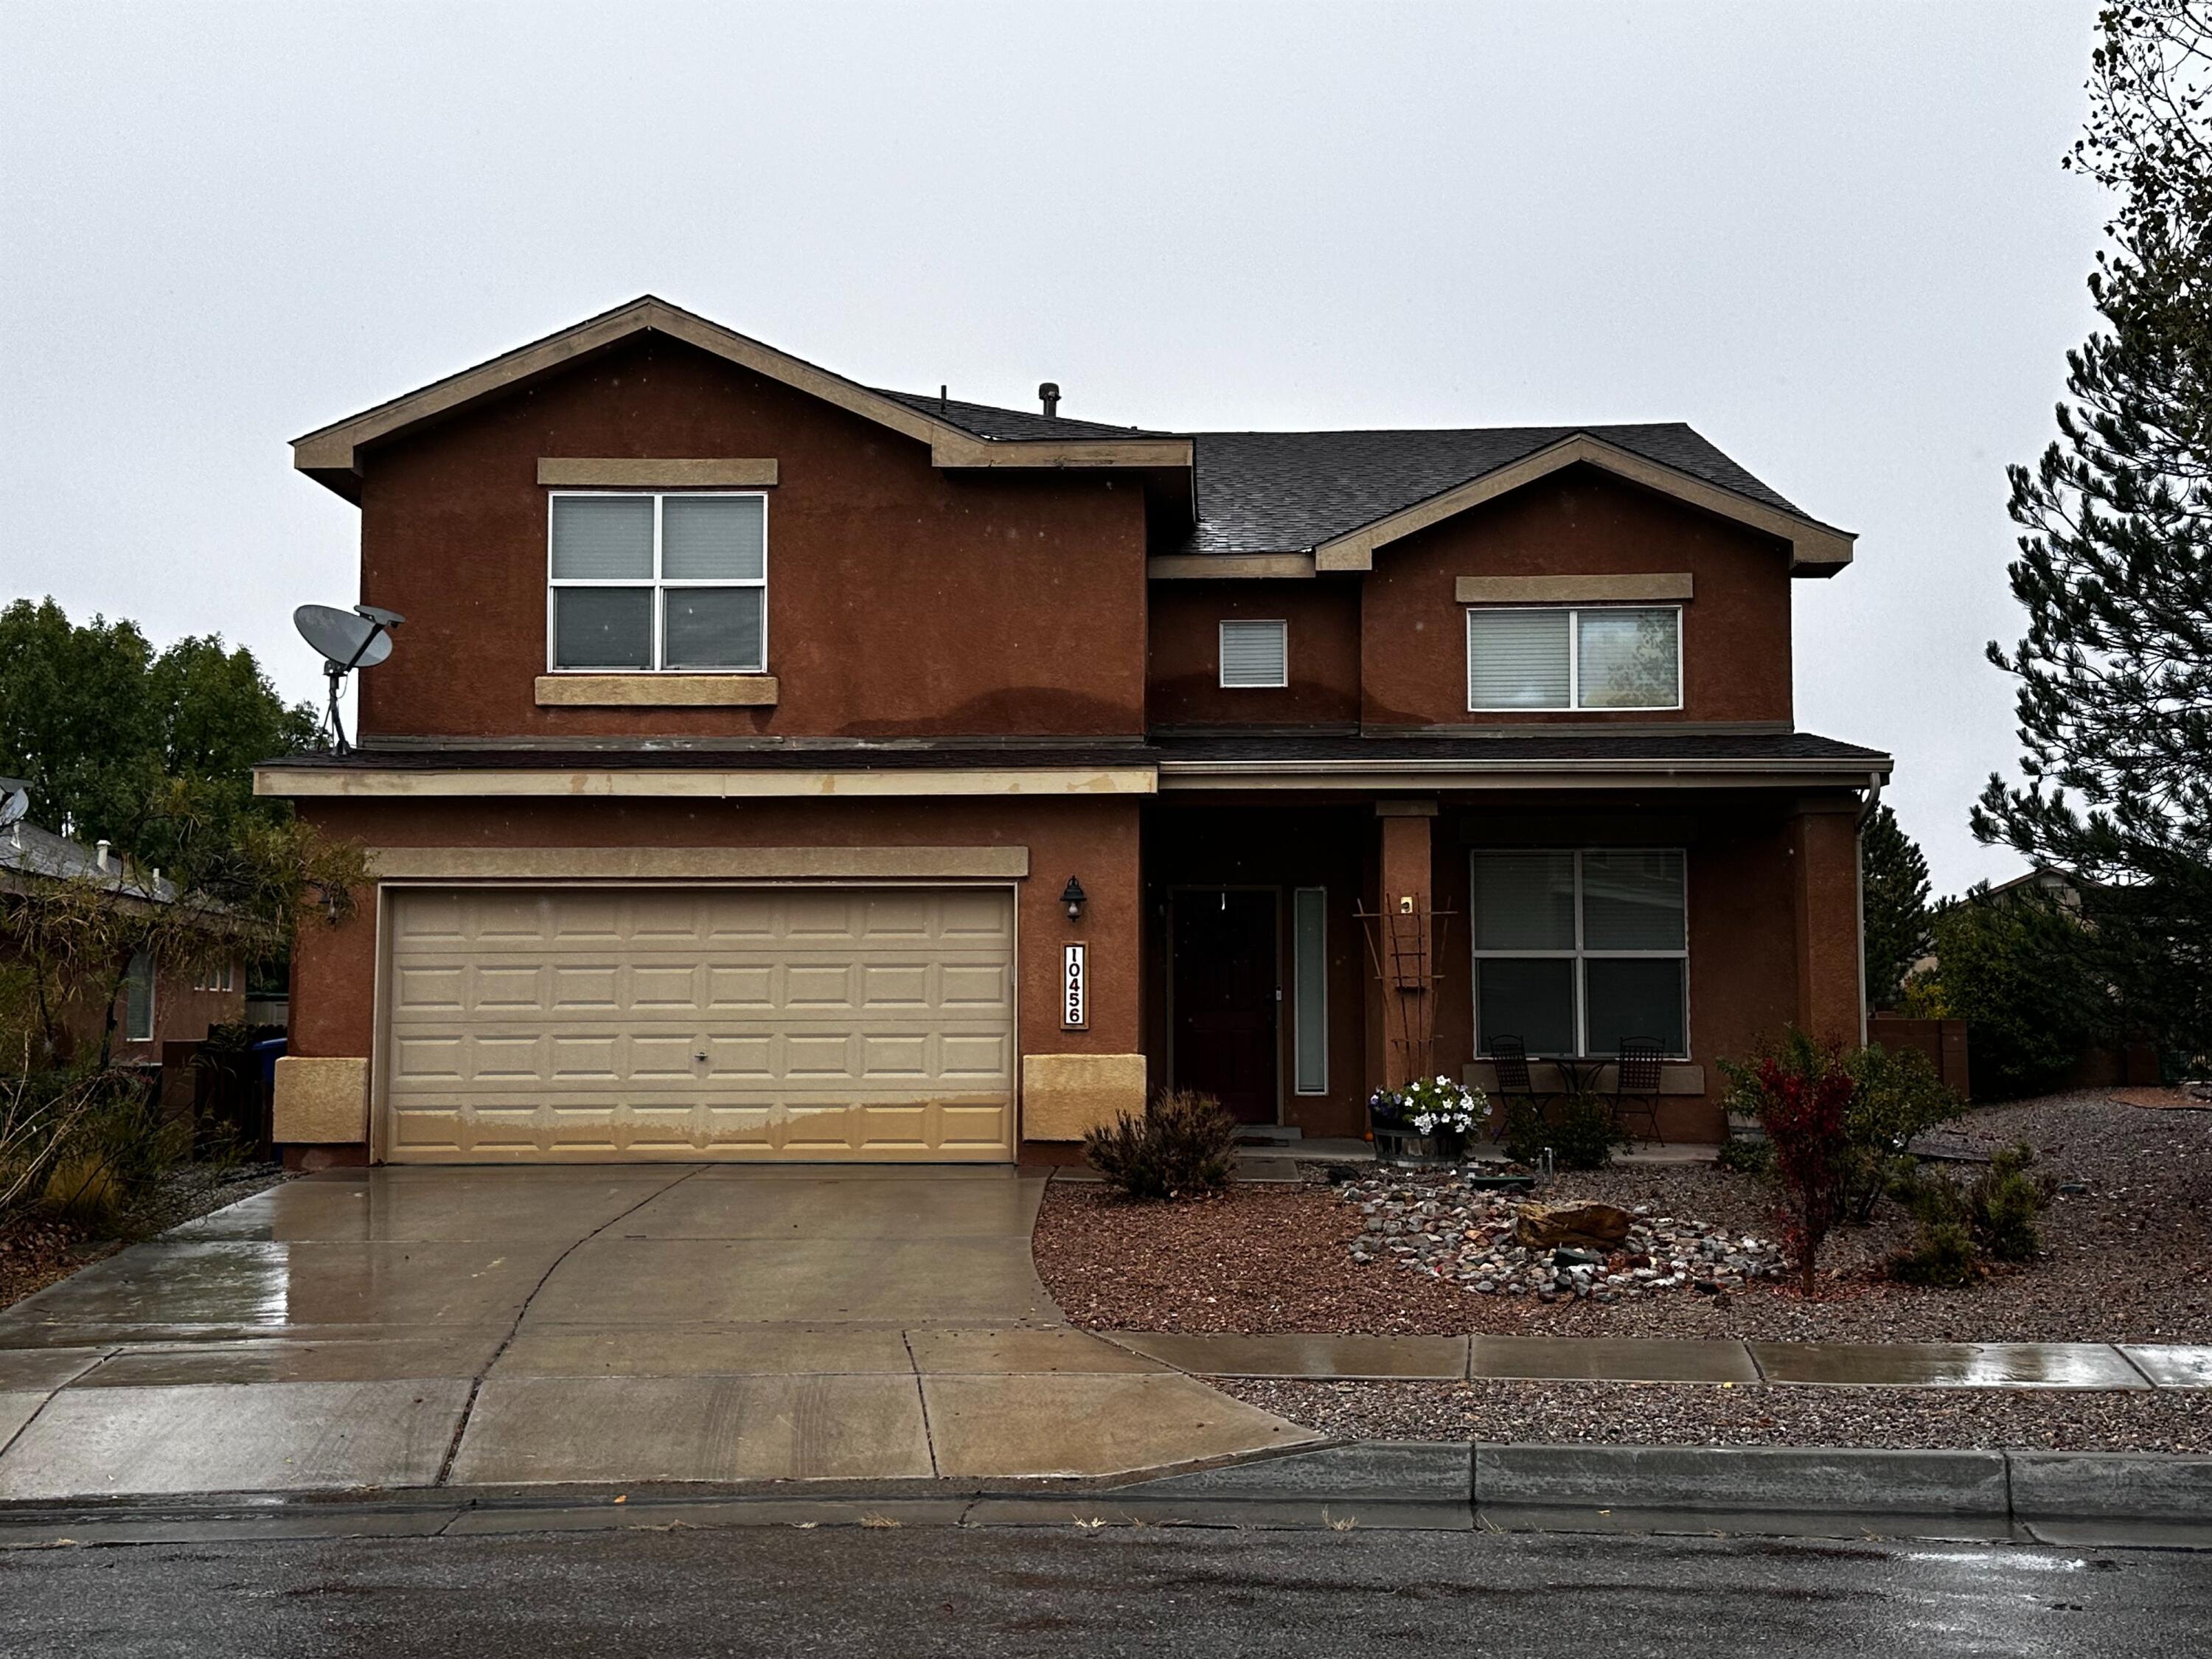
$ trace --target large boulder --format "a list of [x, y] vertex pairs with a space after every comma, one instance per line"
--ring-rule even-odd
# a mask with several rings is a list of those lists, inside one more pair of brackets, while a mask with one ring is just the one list
[[1625, 1241], [1634, 1221], [1630, 1212], [1601, 1202], [1551, 1206], [1529, 1204], [1518, 1206], [1514, 1232], [1516, 1243], [1534, 1249], [1575, 1247], [1609, 1249]]

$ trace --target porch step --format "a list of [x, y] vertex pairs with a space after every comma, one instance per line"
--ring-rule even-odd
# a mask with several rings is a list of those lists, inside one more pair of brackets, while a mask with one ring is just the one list
[[1303, 1129], [1295, 1126], [1249, 1124], [1238, 1126], [1233, 1139], [1239, 1144], [1262, 1146], [1282, 1146], [1296, 1143], [1303, 1139]]

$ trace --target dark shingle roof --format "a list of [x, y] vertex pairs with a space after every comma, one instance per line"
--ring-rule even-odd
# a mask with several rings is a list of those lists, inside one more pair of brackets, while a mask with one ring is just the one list
[[872, 387], [879, 394], [983, 438], [995, 440], [1099, 439], [1118, 437], [1181, 435], [1149, 429], [1045, 416], [1038, 412], [1015, 410]]
[[[1222, 432], [1194, 434], [1197, 522], [1182, 544], [1160, 550], [1188, 555], [1302, 552], [1498, 470], [1577, 434], [1584, 434], [1802, 520], [1811, 516], [1746, 471], [1684, 422], [1606, 425], [1289, 432]], [[879, 393], [990, 441], [1185, 435], [1158, 429], [1117, 426], [878, 388]]]
[[1304, 551], [1515, 462], [1580, 432], [1802, 519], [1808, 515], [1746, 471], [1685, 423], [1658, 424], [1287, 433], [1208, 433], [1195, 436], [1198, 523], [1180, 552], [1194, 554]]

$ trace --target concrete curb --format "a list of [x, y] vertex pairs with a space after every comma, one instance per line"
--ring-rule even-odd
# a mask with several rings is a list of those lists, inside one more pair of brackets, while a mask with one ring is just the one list
[[1492, 1444], [1462, 1442], [1364, 1442], [1291, 1450], [1256, 1459], [1119, 1482], [952, 1481], [778, 1483], [744, 1488], [426, 1488], [405, 1493], [239, 1494], [0, 1506], [0, 1548], [263, 1537], [392, 1536], [774, 1525], [1108, 1525], [1777, 1534], [1806, 1536], [2010, 1540], [2081, 1547], [2212, 1547], [2212, 1458], [2161, 1455], [1759, 1447]]

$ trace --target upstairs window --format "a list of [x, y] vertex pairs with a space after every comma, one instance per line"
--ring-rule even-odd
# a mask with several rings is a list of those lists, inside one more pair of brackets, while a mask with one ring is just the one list
[[1680, 708], [1680, 609], [1674, 606], [1564, 608], [1512, 606], [1469, 608], [1468, 614], [1468, 708], [1471, 712]]
[[765, 496], [758, 494], [562, 493], [553, 495], [550, 504], [549, 605], [550, 666], [556, 671], [689, 671], [759, 672], [765, 672]]
[[1224, 688], [1282, 688], [1287, 685], [1287, 625], [1283, 620], [1236, 620], [1219, 623], [1219, 684]]

